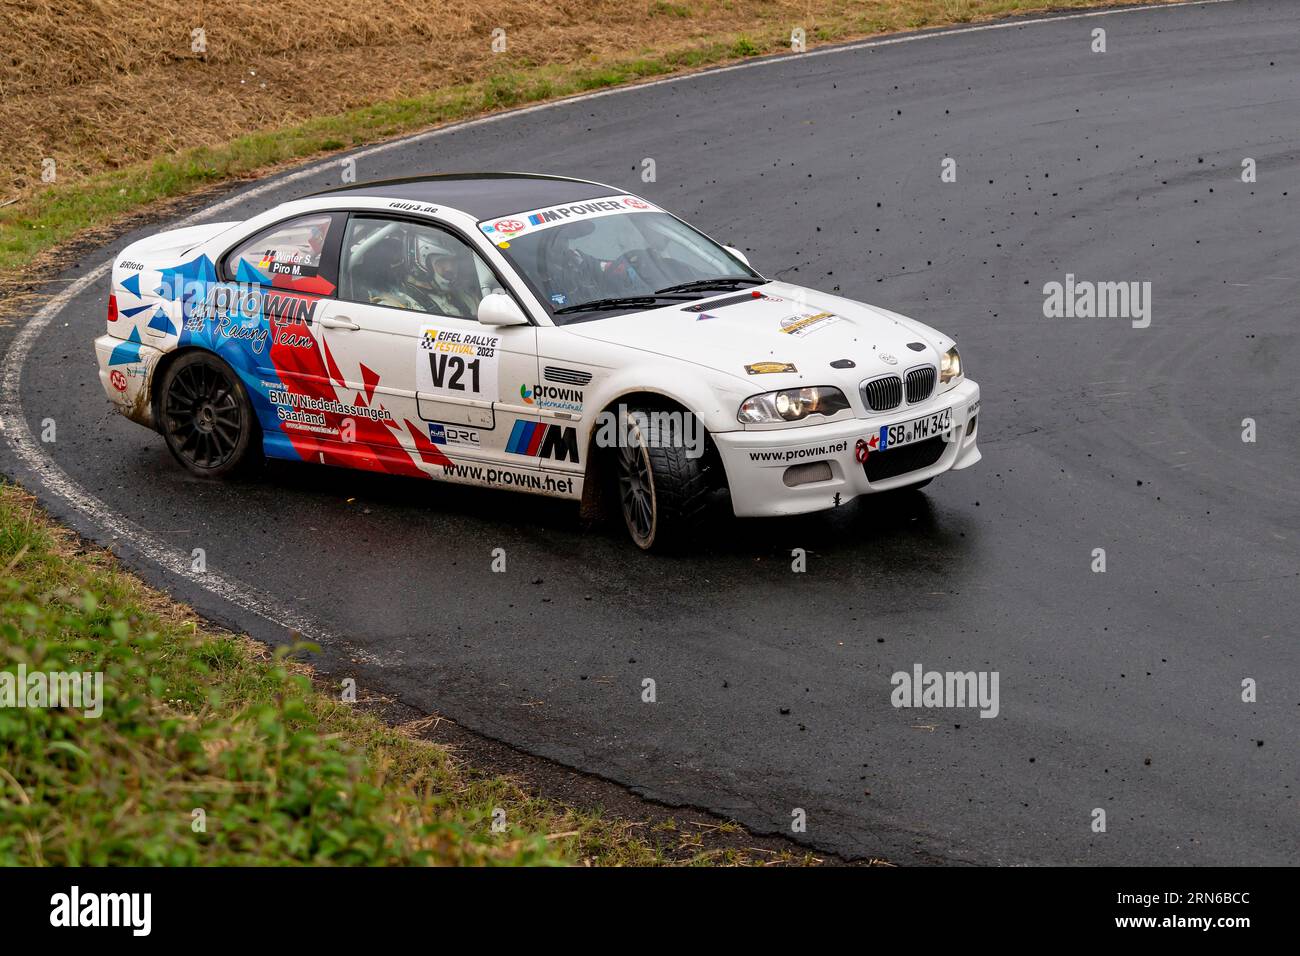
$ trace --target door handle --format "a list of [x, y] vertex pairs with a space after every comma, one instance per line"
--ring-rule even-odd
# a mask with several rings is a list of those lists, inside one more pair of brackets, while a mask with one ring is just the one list
[[360, 326], [351, 321], [350, 318], [343, 316], [336, 317], [323, 317], [319, 320], [320, 324], [323, 328], [354, 330], [359, 330]]

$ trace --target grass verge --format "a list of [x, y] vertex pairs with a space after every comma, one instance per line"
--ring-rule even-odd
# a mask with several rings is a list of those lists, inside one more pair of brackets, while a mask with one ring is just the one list
[[[759, 864], [816, 862], [812, 856], [710, 844], [706, 826], [666, 818], [653, 825], [632, 823], [533, 797], [514, 781], [471, 771], [446, 749], [397, 730], [314, 684], [309, 670], [244, 638], [206, 628], [189, 612], [118, 569], [111, 554], [85, 548], [72, 534], [53, 524], [19, 488], [0, 484], [0, 865], [558, 865]], [[102, 673], [99, 716], [84, 698], [80, 707], [19, 706], [19, 665], [27, 676], [27, 704], [36, 703], [31, 674]]]

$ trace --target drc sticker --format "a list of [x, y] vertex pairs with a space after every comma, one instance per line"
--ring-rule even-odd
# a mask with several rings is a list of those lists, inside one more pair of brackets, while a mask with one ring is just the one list
[[422, 330], [416, 358], [417, 391], [448, 396], [494, 400], [497, 396], [497, 378], [501, 337], [497, 335], [425, 326]]
[[481, 447], [480, 437], [477, 430], [457, 425], [433, 422], [427, 423], [430, 441], [440, 445], [458, 445], [473, 448]]
[[768, 361], [745, 365], [746, 372], [750, 375], [766, 374], [789, 373], [796, 373], [797, 369], [794, 364]]

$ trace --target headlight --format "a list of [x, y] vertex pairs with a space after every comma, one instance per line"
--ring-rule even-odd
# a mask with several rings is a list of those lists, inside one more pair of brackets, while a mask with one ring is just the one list
[[940, 384], [945, 385], [961, 377], [963, 373], [960, 355], [956, 347], [952, 347], [942, 356], [940, 371]]
[[737, 417], [742, 424], [755, 424], [800, 421], [811, 415], [832, 415], [850, 407], [840, 388], [821, 386], [776, 391], [752, 396], [741, 404]]

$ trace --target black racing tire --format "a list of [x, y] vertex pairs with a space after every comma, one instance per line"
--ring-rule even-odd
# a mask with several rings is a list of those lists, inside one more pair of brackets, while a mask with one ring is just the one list
[[[710, 508], [716, 483], [706, 456], [691, 457], [683, 443], [674, 440], [655, 413], [667, 410], [645, 407], [634, 407], [627, 410], [622, 431], [633, 439], [613, 449], [615, 493], [627, 531], [636, 545], [645, 551], [669, 551], [679, 549], [691, 541]], [[640, 421], [645, 422], [649, 435], [642, 431]]]
[[205, 478], [218, 479], [249, 471], [263, 461], [261, 430], [244, 385], [231, 367], [212, 353], [196, 350], [182, 355], [166, 367], [159, 387], [156, 410], [158, 426], [175, 458], [191, 473]]

